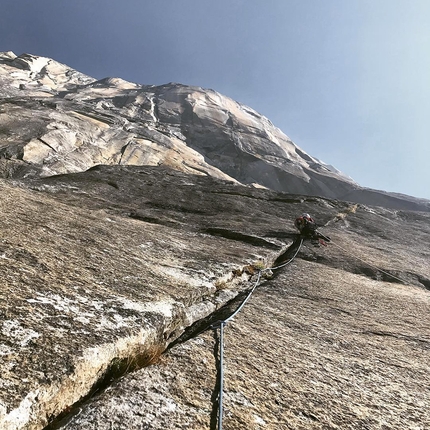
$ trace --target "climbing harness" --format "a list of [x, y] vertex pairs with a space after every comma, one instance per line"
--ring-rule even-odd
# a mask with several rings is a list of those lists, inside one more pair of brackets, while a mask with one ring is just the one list
[[280, 269], [288, 265], [295, 259], [303, 244], [304, 239], [301, 238], [297, 249], [292, 257], [286, 262], [274, 267], [262, 269], [258, 271], [257, 279], [247, 295], [235, 312], [225, 319], [212, 324], [211, 328], [215, 329], [219, 328], [220, 332], [219, 340], [220, 344], [219, 353], [219, 375], [218, 410], [218, 430], [222, 430], [223, 408], [223, 397], [224, 375], [224, 328], [228, 322], [232, 320], [241, 310], [250, 298], [257, 287], [260, 283], [262, 273]]

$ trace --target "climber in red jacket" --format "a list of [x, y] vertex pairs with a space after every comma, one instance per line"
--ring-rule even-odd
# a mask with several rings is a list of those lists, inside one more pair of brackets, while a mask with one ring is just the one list
[[312, 242], [317, 244], [319, 243], [326, 246], [326, 242], [330, 242], [330, 238], [323, 235], [316, 230], [318, 226], [315, 221], [308, 213], [305, 213], [298, 217], [297, 217], [294, 223], [295, 227], [300, 231], [300, 235], [305, 238], [311, 238]]

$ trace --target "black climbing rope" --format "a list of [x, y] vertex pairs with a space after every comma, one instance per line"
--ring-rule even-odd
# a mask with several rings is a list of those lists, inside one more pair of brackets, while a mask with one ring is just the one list
[[[291, 263], [297, 256], [304, 242], [304, 238], [301, 238], [294, 254], [288, 261], [273, 267], [263, 269], [258, 271], [257, 278], [253, 286], [245, 298], [241, 303], [234, 313], [224, 320], [219, 321], [211, 326], [215, 330], [219, 328], [220, 332], [219, 340], [220, 344], [219, 351], [219, 362], [218, 385], [219, 389], [218, 394], [218, 430], [222, 430], [223, 410], [224, 375], [224, 329], [228, 322], [232, 320], [242, 309], [246, 303], [250, 298], [261, 281], [262, 274], [267, 271], [272, 271], [280, 269]], [[321, 235], [321, 236], [335, 246], [342, 250], [346, 253], [385, 274], [405, 284], [403, 280], [371, 264], [335, 243], [325, 236]]]
[[367, 265], [388, 276], [399, 281], [404, 285], [408, 285], [405, 281], [395, 276], [366, 261], [352, 253], [348, 250], [339, 245], [332, 241], [329, 243], [332, 244], [342, 250], [346, 253]]
[[287, 261], [277, 266], [269, 268], [262, 269], [258, 271], [257, 278], [253, 286], [245, 298], [233, 314], [232, 314], [227, 318], [212, 325], [212, 328], [216, 329], [219, 328], [220, 332], [219, 340], [220, 344], [219, 353], [219, 377], [218, 408], [218, 430], [222, 430], [223, 410], [224, 364], [224, 329], [227, 323], [233, 319], [241, 310], [252, 295], [259, 284], [263, 273], [267, 271], [272, 271], [280, 269], [288, 265], [295, 259], [303, 244], [303, 238], [301, 238], [298, 246], [293, 256]]

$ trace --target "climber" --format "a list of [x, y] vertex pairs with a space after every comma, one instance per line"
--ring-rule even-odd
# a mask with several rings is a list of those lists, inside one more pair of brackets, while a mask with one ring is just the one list
[[294, 223], [295, 227], [300, 231], [300, 235], [305, 238], [310, 238], [312, 242], [317, 245], [320, 244], [327, 246], [326, 242], [330, 242], [330, 238], [323, 235], [316, 230], [318, 226], [315, 221], [308, 213], [304, 213], [299, 217], [297, 217]]

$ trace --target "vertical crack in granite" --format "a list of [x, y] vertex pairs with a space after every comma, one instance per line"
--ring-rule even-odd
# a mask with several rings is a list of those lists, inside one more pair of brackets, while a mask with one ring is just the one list
[[[147, 332], [145, 342], [139, 336], [130, 341], [127, 347], [111, 346], [112, 351], [122, 352], [107, 355], [104, 360], [100, 361], [98, 366], [90, 360], [93, 371], [89, 374], [84, 364], [68, 378], [74, 381], [76, 385], [84, 385], [87, 389], [78, 393], [74, 392], [73, 381], [71, 388], [67, 387], [68, 381], [63, 382], [63, 387], [57, 391], [67, 394], [62, 399], [55, 396], [46, 399], [44, 411], [41, 407], [39, 414], [43, 423], [43, 416], [47, 417], [48, 423], [44, 426], [44, 430], [52, 430], [59, 429], [78, 413], [81, 408], [89, 401], [112, 385], [117, 379], [129, 373], [150, 365], [156, 361], [160, 355], [177, 344], [185, 342], [203, 331], [206, 331], [213, 322], [231, 315], [246, 295], [248, 291], [236, 292], [237, 282], [243, 282], [240, 277], [246, 269], [237, 270], [239, 275], [231, 277], [226, 281], [225, 275], [222, 279], [225, 291], [227, 284], [234, 288], [230, 290], [236, 294], [234, 298], [214, 312], [197, 321], [191, 321], [186, 308], [178, 308], [176, 319], [166, 323], [165, 319], [148, 334]], [[205, 296], [196, 297], [188, 303], [189, 310]], [[188, 328], [181, 328], [182, 335], [178, 334], [178, 327], [186, 323], [191, 324]], [[76, 401], [71, 401], [71, 394], [74, 394]], [[119, 339], [117, 343], [123, 343], [124, 339]], [[55, 411], [51, 405], [55, 403]], [[33, 428], [42, 428], [37, 425]], [[68, 395], [67, 391], [72, 391]]]
[[160, 338], [158, 341], [148, 345], [139, 345], [127, 352], [125, 356], [113, 358], [106, 367], [99, 379], [95, 381], [88, 393], [84, 394], [75, 404], [66, 407], [57, 416], [49, 418], [49, 423], [43, 430], [52, 430], [59, 429], [78, 413], [86, 402], [105, 390], [121, 377], [129, 373], [153, 364], [164, 351], [164, 346]]
[[[148, 342], [135, 344], [131, 343], [128, 349], [118, 356], [113, 356], [101, 364], [97, 373], [99, 377], [93, 380], [91, 384], [87, 383], [88, 391], [80, 394], [80, 399], [72, 404], [64, 403], [63, 409], [58, 411], [56, 415], [52, 414], [47, 416], [49, 422], [43, 430], [52, 430], [59, 429], [75, 416], [84, 405], [95, 396], [104, 391], [118, 379], [126, 374], [150, 365], [156, 361], [161, 354], [177, 345], [196, 337], [201, 333], [211, 328], [214, 323], [224, 320], [234, 313], [241, 304], [248, 294], [250, 289], [236, 292], [234, 297], [215, 311], [196, 321], [189, 321], [184, 308], [179, 314], [181, 320], [170, 326], [166, 325], [164, 320], [164, 327], [156, 328], [157, 334], [152, 336]], [[243, 282], [243, 273], [249, 278], [246, 282], [254, 282], [254, 276], [260, 269], [248, 265], [236, 271], [233, 276], [221, 278], [225, 290], [227, 286], [237, 287], [237, 282]], [[215, 333], [216, 343], [214, 349], [217, 371], [217, 382], [214, 388], [211, 400], [213, 404], [211, 416], [211, 429], [216, 427], [218, 406], [217, 399], [219, 388], [219, 337]], [[269, 265], [289, 258], [296, 250], [299, 241], [297, 238], [286, 250], [275, 257]], [[182, 335], [175, 335], [175, 326], [186, 321], [187, 319], [189, 323], [188, 327], [182, 328]], [[197, 301], [196, 297], [188, 304], [190, 309]], [[168, 336], [164, 335], [164, 341], [161, 333], [172, 333]]]

